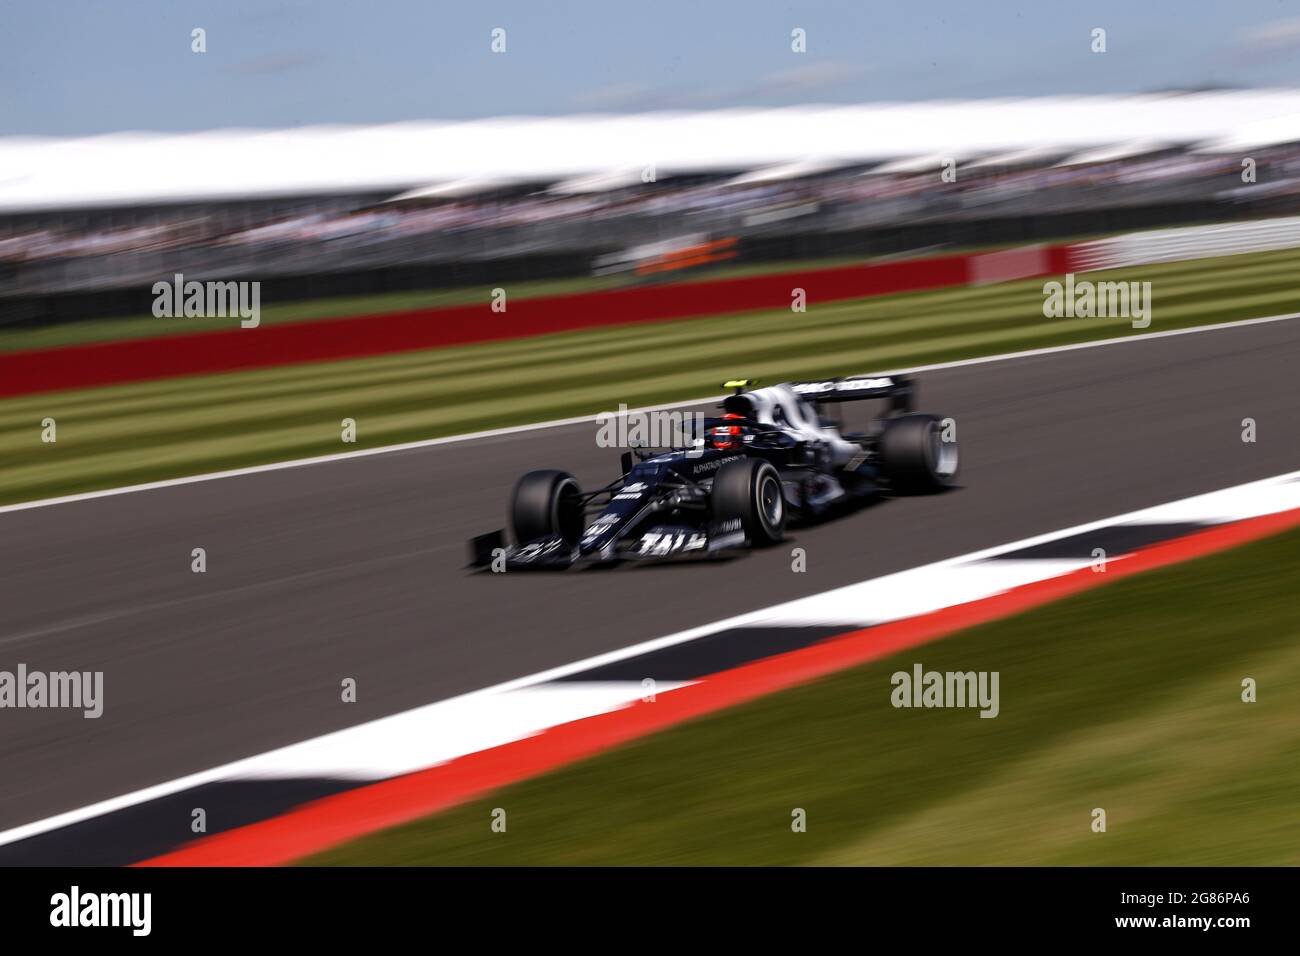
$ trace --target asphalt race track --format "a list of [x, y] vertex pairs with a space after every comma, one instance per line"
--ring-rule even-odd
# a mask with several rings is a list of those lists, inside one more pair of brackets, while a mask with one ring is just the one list
[[[711, 563], [548, 574], [471, 574], [463, 570], [466, 537], [503, 526], [507, 497], [518, 474], [533, 467], [565, 467], [591, 488], [615, 477], [619, 452], [595, 447], [596, 424], [554, 428], [0, 514], [0, 669], [104, 670], [104, 716], [94, 721], [72, 711], [7, 710], [0, 715], [0, 830], [360, 722], [756, 608], [945, 557], [1300, 468], [1300, 319], [1233, 328], [935, 371], [919, 375], [921, 409], [956, 417], [963, 448], [963, 488], [938, 497], [884, 501], [838, 521], [795, 531], [789, 546]], [[808, 573], [791, 573], [790, 546], [807, 549]], [[341, 704], [340, 681], [356, 678], [359, 701]], [[208, 571], [191, 573], [191, 550], [206, 548]], [[1258, 442], [1241, 442], [1242, 421], [1258, 422]]]

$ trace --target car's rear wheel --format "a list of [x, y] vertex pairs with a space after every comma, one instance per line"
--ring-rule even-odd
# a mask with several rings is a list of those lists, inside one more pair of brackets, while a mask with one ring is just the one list
[[882, 470], [893, 491], [904, 494], [920, 494], [937, 492], [951, 486], [955, 482], [959, 467], [959, 450], [955, 435], [950, 434], [948, 420], [930, 414], [907, 414], [887, 421], [879, 441], [879, 451]]
[[711, 507], [714, 521], [724, 526], [729, 522], [738, 521], [750, 543], [755, 546], [769, 545], [780, 541], [784, 536], [786, 513], [781, 481], [775, 468], [765, 460], [749, 457], [722, 465], [714, 479], [711, 496]]
[[584, 511], [580, 488], [575, 478], [570, 473], [554, 470], [539, 470], [525, 473], [516, 485], [512, 496], [511, 517], [516, 541], [520, 544], [557, 534], [571, 545], [577, 545], [582, 533], [584, 520]]

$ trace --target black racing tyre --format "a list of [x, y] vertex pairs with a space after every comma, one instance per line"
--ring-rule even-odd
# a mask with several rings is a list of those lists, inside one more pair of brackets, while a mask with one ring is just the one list
[[558, 533], [572, 546], [578, 543], [583, 531], [584, 511], [580, 488], [575, 478], [570, 473], [554, 470], [538, 470], [529, 472], [522, 476], [514, 488], [511, 507], [511, 521], [517, 543], [522, 544]]
[[763, 459], [748, 457], [722, 465], [714, 478], [711, 495], [711, 509], [715, 523], [738, 519], [750, 543], [757, 547], [773, 544], [783, 539], [786, 515], [782, 484], [775, 468]]
[[879, 451], [882, 470], [893, 491], [904, 494], [921, 494], [937, 492], [951, 486], [955, 481], [959, 466], [959, 448], [954, 436], [951, 441], [943, 440], [947, 419], [927, 414], [907, 414], [887, 421], [879, 441]]

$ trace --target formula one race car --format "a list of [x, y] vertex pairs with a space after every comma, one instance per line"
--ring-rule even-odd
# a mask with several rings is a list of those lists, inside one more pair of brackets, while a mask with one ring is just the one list
[[[478, 536], [469, 542], [471, 565], [503, 569], [568, 567], [576, 563], [609, 563], [624, 559], [658, 559], [710, 555], [724, 549], [768, 546], [782, 540], [788, 519], [814, 518], [843, 503], [873, 495], [931, 493], [950, 487], [957, 475], [959, 455], [953, 420], [912, 412], [915, 390], [911, 380], [902, 376], [863, 376], [753, 388], [751, 381], [727, 382], [736, 391], [723, 401], [723, 417], [683, 416], [683, 438], [660, 452], [640, 447], [622, 454], [622, 477], [599, 490], [584, 492], [570, 473], [554, 470], [529, 471], [516, 484], [510, 508], [515, 544], [507, 545], [504, 530]], [[862, 432], [845, 431], [839, 412], [839, 402], [881, 399], [886, 405]]]

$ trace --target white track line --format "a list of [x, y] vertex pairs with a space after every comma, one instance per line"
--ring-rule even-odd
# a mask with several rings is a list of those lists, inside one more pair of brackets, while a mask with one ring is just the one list
[[[125, 494], [162, 489], [196, 483], [438, 446], [493, 438], [540, 430], [595, 422], [595, 413], [589, 415], [507, 427], [254, 466], [182, 477], [0, 506], [0, 514]], [[1158, 332], [1112, 338], [882, 371], [874, 374], [895, 375], [952, 369], [1135, 342], [1263, 324], [1300, 318], [1298, 312]], [[632, 414], [684, 407], [720, 401], [725, 395], [715, 395], [628, 410]]]
[[[640, 695], [639, 685], [629, 681], [621, 688], [589, 684], [572, 689], [586, 699], [558, 702], [506, 697], [513, 692], [540, 689], [536, 686], [590, 669], [703, 637], [721, 630], [763, 622], [772, 625], [806, 624], [823, 618], [842, 620], [841, 607], [870, 599], [865, 590], [896, 592], [902, 579], [909, 581], [909, 593], [921, 593], [912, 586], [924, 576], [945, 576], [961, 565], [970, 565], [995, 556], [1118, 524], [1200, 519], [1207, 522], [1226, 522], [1300, 507], [1300, 470], [1011, 542], [746, 613], [469, 692], [162, 783], [0, 832], [1, 846], [216, 781], [232, 779], [264, 778], [276, 767], [289, 776], [306, 770], [321, 774], [324, 756], [337, 747], [340, 753], [366, 755], [351, 774], [354, 778], [377, 767], [372, 752], [379, 734], [388, 738], [388, 745], [430, 734], [435, 721], [448, 714], [476, 714], [479, 721], [495, 706], [510, 711], [499, 716], [498, 743], [537, 731], [538, 701], [549, 707], [558, 704], [569, 712], [587, 707], [593, 691], [629, 701]], [[1007, 562], [1008, 587], [1019, 581], [1024, 562]], [[1061, 561], [1042, 561], [1044, 577], [1067, 570]], [[407, 755], [385, 752], [378, 762], [388, 766], [409, 760]], [[933, 606], [948, 604], [936, 589], [926, 588]], [[893, 609], [911, 614], [924, 612], [930, 605], [914, 602], [912, 607]], [[1002, 590], [1003, 583], [985, 580], [977, 590]], [[427, 754], [429, 741], [417, 740], [415, 748]], [[448, 741], [433, 741], [446, 756]]]

